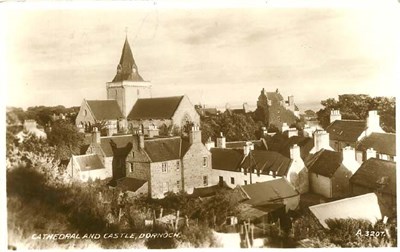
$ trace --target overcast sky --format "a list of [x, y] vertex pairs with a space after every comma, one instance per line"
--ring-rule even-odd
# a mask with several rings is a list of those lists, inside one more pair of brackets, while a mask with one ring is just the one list
[[317, 103], [321, 100], [345, 93], [360, 93], [393, 96], [396, 83], [399, 79], [399, 19], [394, 10], [374, 8], [361, 9], [315, 8], [277, 8], [253, 9], [249, 8], [217, 9], [163, 9], [155, 7], [146, 9], [94, 10], [20, 10], [9, 13], [6, 38], [7, 64], [7, 106], [25, 107], [39, 105], [79, 106], [83, 99], [106, 99], [105, 83], [113, 79], [120, 56], [125, 37], [125, 28], [128, 27], [128, 38], [140, 73], [145, 80], [151, 81], [153, 97], [187, 94], [193, 103], [201, 103], [210, 106], [239, 105], [246, 102], [254, 106], [262, 88], [272, 92], [278, 88], [284, 97], [294, 95], [298, 104]]

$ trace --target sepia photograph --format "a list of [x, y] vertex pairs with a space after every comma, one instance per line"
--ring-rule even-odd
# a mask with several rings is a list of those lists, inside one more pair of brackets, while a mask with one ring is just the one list
[[120, 249], [257, 248], [391, 248], [398, 247], [396, 169], [396, 93], [400, 78], [400, 3], [396, 1], [367, 1], [368, 3], [330, 5], [316, 1], [281, 4], [277, 1], [256, 1], [250, 5], [237, 0], [220, 3], [192, 1], [143, 1], [70, 3], [1, 3], [1, 40], [4, 50], [2, 62], [5, 111], [4, 174], [4, 196], [5, 250], [73, 249], [86, 250]]

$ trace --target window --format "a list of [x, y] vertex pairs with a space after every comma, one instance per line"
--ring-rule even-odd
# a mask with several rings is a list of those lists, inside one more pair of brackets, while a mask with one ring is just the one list
[[208, 164], [207, 160], [208, 161], [207, 157], [203, 157], [203, 167], [207, 167], [207, 162]]
[[235, 184], [235, 180], [234, 177], [231, 177], [231, 184]]
[[257, 170], [257, 176], [260, 177], [260, 170]]
[[179, 171], [180, 169], [180, 162], [178, 159], [176, 162], [176, 170]]
[[206, 186], [208, 185], [208, 176], [203, 176], [203, 185]]
[[127, 162], [127, 167], [128, 171], [132, 173], [133, 171], [133, 164], [129, 162]]
[[219, 176], [219, 182], [222, 183], [224, 181], [223, 176]]
[[181, 188], [181, 184], [180, 180], [177, 180], [176, 184], [177, 186], [178, 192]]
[[167, 173], [167, 164], [168, 163], [164, 162], [162, 164], [162, 173]]
[[87, 116], [87, 110], [85, 108], [84, 112], [84, 116]]
[[244, 185], [247, 185], [247, 180], [244, 180]]

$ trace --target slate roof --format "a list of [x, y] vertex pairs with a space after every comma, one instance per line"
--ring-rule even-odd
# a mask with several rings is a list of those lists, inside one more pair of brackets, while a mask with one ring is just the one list
[[374, 225], [378, 219], [379, 221], [382, 217], [382, 216], [378, 201], [378, 197], [373, 193], [370, 193], [358, 196], [335, 201], [327, 203], [310, 206], [309, 209], [318, 220], [323, 227], [329, 229], [329, 228], [325, 221], [328, 219], [345, 219], [349, 218], [354, 219], [365, 219], [371, 221]]
[[209, 197], [215, 195], [218, 191], [223, 190], [233, 190], [228, 186], [227, 185], [225, 181], [224, 181], [222, 185], [219, 184], [211, 186], [206, 187], [194, 188], [193, 193], [189, 196], [196, 197]]
[[72, 157], [74, 161], [78, 164], [80, 171], [88, 171], [92, 170], [103, 169], [105, 168], [102, 162], [97, 154], [87, 154], [89, 155], [84, 155], [74, 156]]
[[116, 182], [116, 187], [121, 189], [123, 191], [128, 191], [135, 192], [144, 185], [148, 181], [129, 177], [123, 177], [125, 178], [118, 179]]
[[[350, 183], [364, 187], [369, 188], [373, 191], [380, 187], [382, 192], [394, 195], [396, 195], [396, 163], [391, 161], [382, 160], [374, 158], [370, 158], [364, 162], [356, 172], [350, 179]], [[386, 183], [386, 185], [379, 186], [379, 184], [383, 184]]]
[[173, 160], [180, 159], [181, 157], [181, 138], [179, 137], [174, 137], [172, 138], [161, 138], [151, 139], [145, 140], [145, 150], [152, 162], [160, 162], [169, 160]]
[[245, 195], [247, 199], [243, 203], [249, 204], [255, 206], [259, 206], [264, 205], [268, 203], [280, 203], [283, 199], [288, 198], [294, 197], [299, 195], [299, 192], [288, 182], [286, 178], [280, 178], [273, 180], [240, 186], [239, 187]]
[[295, 144], [297, 144], [300, 148], [300, 155], [303, 160], [305, 160], [311, 150], [314, 146], [314, 141], [312, 138], [299, 136], [293, 136], [289, 138], [282, 139], [277, 151], [276, 149], [270, 148], [270, 150], [274, 150], [280, 153], [286, 157], [290, 158], [290, 148]]
[[315, 173], [326, 177], [331, 178], [336, 171], [340, 166], [342, 164], [343, 158], [342, 153], [339, 152], [322, 149], [311, 156], [310, 157], [306, 162], [306, 166], [308, 169], [310, 173]]
[[211, 148], [212, 160], [212, 168], [214, 169], [232, 171], [239, 171], [240, 169], [240, 165], [244, 157], [243, 150], [232, 149], [220, 148]]
[[115, 143], [117, 148], [122, 150], [126, 147], [126, 151], [123, 151], [125, 152], [120, 154], [122, 155], [126, 152], [128, 152], [132, 149], [132, 145], [133, 145], [136, 138], [131, 135], [123, 135], [125, 136], [121, 136], [101, 137], [100, 140], [101, 140], [100, 144], [101, 148], [105, 154], [106, 157], [110, 157], [114, 156], [114, 154], [112, 148], [111, 143]]
[[368, 136], [363, 138], [358, 144], [356, 148], [357, 150], [361, 150], [364, 151], [370, 148], [372, 148], [378, 152], [378, 153], [387, 154], [391, 156], [396, 156], [396, 136], [395, 134], [387, 133], [372, 133], [372, 134]]
[[262, 174], [267, 174], [271, 175], [270, 171], [271, 172], [275, 172], [275, 176], [286, 176], [292, 161], [292, 160], [286, 157], [279, 153], [271, 151], [253, 150], [245, 159], [243, 162], [242, 167], [249, 170], [249, 168], [260, 170]]
[[117, 82], [126, 80], [133, 81], [143, 81], [143, 79], [140, 75], [136, 64], [128, 41], [127, 38], [126, 38], [122, 51], [116, 76], [114, 78], [112, 82]]
[[280, 209], [285, 212], [285, 205], [281, 203], [273, 203], [271, 204], [267, 204], [260, 206], [254, 206], [247, 204], [240, 204], [239, 207], [239, 213], [240, 219], [245, 220], [249, 219], [252, 220], [260, 218], [268, 214]]
[[366, 123], [365, 121], [353, 120], [336, 120], [329, 125], [326, 130], [330, 135], [330, 140], [342, 141], [351, 142], [355, 142], [359, 139], [358, 138], [366, 128]]
[[115, 120], [123, 117], [122, 113], [118, 104], [116, 100], [85, 100], [88, 105], [93, 115], [96, 120]]
[[171, 119], [178, 107], [180, 103], [184, 96], [177, 96], [173, 97], [166, 97], [154, 98], [138, 99], [132, 109], [127, 118], [132, 120], [149, 119]]

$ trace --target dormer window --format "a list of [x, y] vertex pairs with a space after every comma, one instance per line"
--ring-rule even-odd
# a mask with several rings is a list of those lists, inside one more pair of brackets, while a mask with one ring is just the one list
[[162, 164], [162, 173], [167, 173], [168, 169], [167, 168], [167, 164], [168, 163], [164, 162]]

